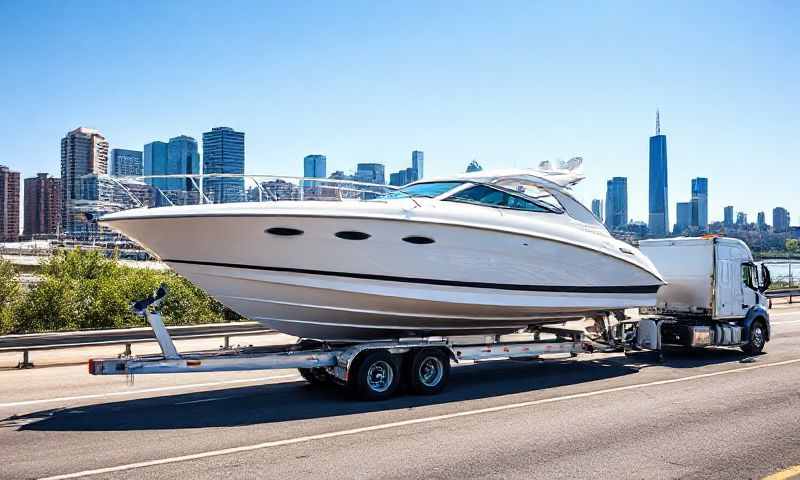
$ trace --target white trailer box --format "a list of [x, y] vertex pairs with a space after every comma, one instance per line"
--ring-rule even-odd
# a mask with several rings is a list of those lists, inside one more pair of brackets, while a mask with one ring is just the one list
[[689, 238], [680, 238], [646, 240], [640, 241], [639, 248], [655, 265], [667, 283], [658, 290], [656, 310], [660, 313], [702, 315], [717, 319], [740, 317], [752, 306], [759, 303], [756, 291], [748, 288], [743, 283], [743, 275], [749, 275], [755, 268], [750, 251], [742, 241], [731, 238], [711, 237]]

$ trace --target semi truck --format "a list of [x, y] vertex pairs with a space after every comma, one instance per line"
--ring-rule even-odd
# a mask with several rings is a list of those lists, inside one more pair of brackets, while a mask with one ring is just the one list
[[649, 240], [639, 243], [640, 249], [651, 258], [668, 283], [659, 290], [656, 308], [642, 310], [639, 318], [626, 316], [624, 312], [609, 312], [580, 320], [591, 328], [581, 330], [568, 323], [533, 327], [513, 334], [418, 338], [354, 343], [329, 343], [300, 339], [297, 344], [269, 347], [237, 347], [204, 352], [178, 353], [156, 308], [168, 292], [162, 287], [154, 296], [136, 303], [133, 309], [149, 321], [162, 351], [160, 355], [93, 359], [89, 361], [89, 372], [94, 375], [202, 372], [297, 368], [304, 379], [313, 384], [345, 386], [365, 400], [379, 400], [391, 397], [405, 384], [413, 394], [434, 394], [440, 392], [447, 384], [451, 362], [539, 358], [555, 354], [575, 356], [585, 352], [626, 350], [630, 348], [660, 351], [669, 344], [690, 347], [739, 347], [749, 354], [761, 353], [770, 336], [770, 322], [763, 293], [769, 284], [769, 271], [764, 267], [758, 269], [747, 246], [739, 240], [715, 237]]
[[640, 310], [644, 316], [639, 320], [637, 340], [638, 345], [660, 350], [662, 345], [679, 345], [688, 347], [735, 346], [750, 354], [760, 353], [770, 338], [770, 322], [767, 308], [768, 300], [764, 294], [770, 283], [770, 273], [765, 265], [757, 266], [747, 245], [741, 240], [716, 236], [707, 236], [696, 238], [671, 238], [639, 241], [639, 248], [655, 265], [667, 283], [657, 292], [657, 306]]

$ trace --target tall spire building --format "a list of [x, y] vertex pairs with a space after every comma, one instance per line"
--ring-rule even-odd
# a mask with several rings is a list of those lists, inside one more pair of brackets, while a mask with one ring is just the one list
[[661, 134], [660, 127], [660, 117], [658, 109], [656, 115], [656, 134], [650, 138], [649, 143], [649, 231], [652, 236], [666, 236], [668, 232], [669, 220], [668, 212], [667, 147], [666, 136]]

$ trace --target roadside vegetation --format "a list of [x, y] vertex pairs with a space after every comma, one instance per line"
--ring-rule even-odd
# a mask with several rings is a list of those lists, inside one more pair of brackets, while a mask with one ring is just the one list
[[172, 325], [180, 325], [221, 322], [240, 318], [176, 273], [127, 267], [94, 251], [76, 250], [60, 251], [42, 264], [39, 282], [27, 289], [21, 287], [17, 272], [11, 263], [0, 260], [0, 334], [135, 327], [146, 326], [146, 321], [133, 314], [130, 309], [130, 303], [150, 295], [161, 283], [166, 284], [170, 292], [161, 308], [165, 323]]

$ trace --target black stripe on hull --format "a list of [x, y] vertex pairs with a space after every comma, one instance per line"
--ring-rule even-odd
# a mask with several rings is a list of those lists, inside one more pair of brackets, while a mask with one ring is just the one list
[[359, 279], [443, 286], [534, 292], [578, 293], [637, 294], [655, 294], [661, 285], [609, 286], [574, 286], [505, 284], [434, 279], [342, 272], [324, 271], [316, 270], [226, 263], [203, 261], [168, 259], [163, 259], [167, 263], [172, 263], [219, 267], [314, 275]]

